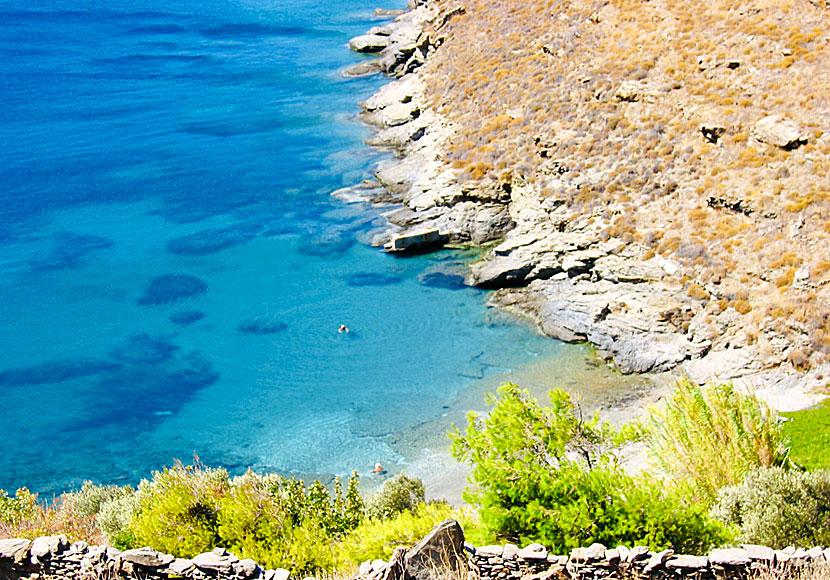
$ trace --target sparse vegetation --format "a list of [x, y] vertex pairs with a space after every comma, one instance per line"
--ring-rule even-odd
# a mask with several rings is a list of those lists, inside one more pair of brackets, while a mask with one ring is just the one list
[[[733, 304], [745, 332], [716, 333], [715, 340], [752, 348], [775, 364], [792, 364], [772, 346], [782, 338], [806, 351], [793, 367], [805, 371], [830, 360], [830, 285], [827, 280], [830, 226], [830, 139], [826, 130], [830, 120], [830, 76], [821, 73], [830, 67], [830, 12], [804, 1], [751, 0], [740, 4], [719, 0], [702, 7], [691, 0], [650, 2], [647, 10], [633, 0], [492, 2], [469, 0], [464, 15], [452, 20], [441, 33], [447, 40], [423, 68], [431, 105], [454, 125], [457, 133], [446, 151], [446, 164], [458, 168], [458, 180], [480, 192], [497, 191], [505, 184], [530, 186], [541, 197], [554, 193], [562, 205], [556, 211], [578, 217], [598, 218], [609, 212], [619, 214], [619, 220], [596, 220], [591, 228], [598, 239], [616, 239], [646, 255], [661, 255], [677, 262], [690, 280], [683, 291], [701, 307], [744, 291], [748, 294]], [[756, 121], [774, 113], [797, 122], [807, 139], [804, 145], [786, 150], [753, 139]], [[723, 129], [721, 135], [709, 140], [700, 129], [708, 122]], [[667, 232], [662, 240], [645, 235], [652, 230]], [[437, 0], [438, 9], [452, 0]]]

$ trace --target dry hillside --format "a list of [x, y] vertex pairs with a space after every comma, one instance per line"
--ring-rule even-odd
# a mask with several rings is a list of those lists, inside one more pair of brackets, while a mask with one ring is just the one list
[[[617, 238], [642, 259], [661, 254], [681, 268], [668, 282], [708, 314], [713, 335], [726, 331], [714, 321], [729, 320], [729, 346], [750, 346], [766, 358], [805, 369], [830, 361], [830, 47], [830, 8], [804, 0], [745, 0], [740, 2], [683, 0], [463, 0], [465, 13], [453, 18], [442, 31], [446, 43], [423, 66], [427, 99], [438, 113], [451, 121], [458, 133], [445, 158], [467, 190], [506, 191], [529, 188], [570, 213], [570, 220], [604, 238]], [[445, 12], [459, 0], [430, 0]]]

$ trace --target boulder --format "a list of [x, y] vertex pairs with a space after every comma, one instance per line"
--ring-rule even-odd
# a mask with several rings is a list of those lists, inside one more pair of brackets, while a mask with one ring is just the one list
[[770, 115], [759, 120], [754, 126], [751, 132], [751, 137], [758, 141], [787, 150], [795, 149], [801, 145], [806, 144], [807, 138], [796, 123], [783, 117], [782, 115]]
[[228, 552], [223, 548], [215, 548], [213, 551], [200, 554], [193, 558], [193, 562], [197, 567], [201, 569], [223, 573], [227, 573], [231, 571], [234, 563], [240, 561], [236, 556]]
[[458, 577], [466, 570], [466, 557], [464, 553], [464, 531], [457, 521], [449, 519], [438, 524], [421, 542], [407, 552], [404, 560], [406, 580], [436, 580], [450, 576]]
[[518, 551], [518, 557], [525, 560], [546, 560], [547, 556], [547, 551], [546, 547], [538, 543], [532, 543]]
[[45, 536], [39, 537], [34, 540], [31, 545], [30, 551], [33, 563], [37, 560], [43, 560], [61, 553], [67, 549], [70, 545], [65, 535], [61, 535]]
[[235, 575], [241, 578], [252, 578], [258, 576], [260, 572], [260, 569], [257, 563], [251, 559], [242, 559], [232, 565], [232, 568]]
[[349, 77], [362, 77], [380, 73], [382, 70], [380, 63], [376, 60], [367, 60], [349, 66], [342, 71], [342, 75]]
[[123, 551], [120, 556], [122, 560], [143, 566], [155, 568], [166, 567], [177, 559], [171, 555], [159, 552], [149, 546]]
[[664, 564], [673, 554], [673, 550], [664, 550], [662, 551], [651, 555], [643, 570], [643, 575], [649, 575], [656, 569]]
[[349, 42], [350, 49], [357, 52], [366, 53], [373, 53], [380, 52], [390, 44], [390, 40], [388, 35], [366, 34], [351, 39]]
[[649, 557], [649, 551], [647, 547], [641, 546], [635, 546], [634, 548], [630, 549], [625, 559], [625, 562], [630, 563], [636, 562], [645, 559]]
[[274, 569], [274, 574], [272, 580], [289, 580], [290, 574], [289, 570], [281, 568]]
[[171, 575], [186, 577], [191, 575], [197, 570], [195, 565], [190, 559], [176, 558], [168, 565], [167, 569]]
[[22, 563], [29, 555], [29, 549], [32, 543], [29, 539], [2, 539], [0, 542], [0, 560], [12, 560], [17, 563]]

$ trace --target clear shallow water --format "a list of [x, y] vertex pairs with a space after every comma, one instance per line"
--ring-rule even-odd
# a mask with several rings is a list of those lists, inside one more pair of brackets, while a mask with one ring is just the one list
[[[349, 38], [378, 23], [364, 0], [325, 3], [318, 0], [210, 2], [178, 0], [125, 2], [43, 0], [0, 4], [0, 425], [0, 488], [57, 493], [84, 481], [132, 483], [178, 458], [189, 461], [195, 451], [207, 464], [304, 474], [366, 472], [379, 460], [395, 472], [408, 468], [424, 446], [435, 445], [443, 418], [469, 404], [469, 394], [535, 362], [568, 355], [585, 367], [585, 353], [547, 339], [484, 306], [484, 293], [456, 285], [461, 256], [450, 253], [399, 260], [357, 242], [381, 223], [374, 209], [333, 199], [330, 192], [368, 177], [380, 155], [362, 145], [368, 131], [354, 120], [357, 102], [377, 89], [384, 79], [343, 80], [338, 71], [359, 59], [344, 47]], [[347, 336], [336, 333], [341, 322], [352, 328]]]

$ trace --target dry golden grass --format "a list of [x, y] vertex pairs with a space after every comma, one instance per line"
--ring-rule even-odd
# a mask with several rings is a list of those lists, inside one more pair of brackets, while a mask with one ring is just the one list
[[[596, 217], [597, 236], [617, 238], [649, 255], [660, 254], [679, 263], [692, 284], [685, 284], [688, 295], [704, 303], [724, 301], [742, 315], [742, 325], [764, 345], [783, 335], [791, 344], [807, 346], [811, 363], [830, 360], [830, 241], [830, 135], [826, 136], [830, 115], [830, 11], [803, 0], [713, 0], [703, 5], [693, 0], [465, 0], [466, 14], [453, 19], [444, 31], [448, 39], [425, 66], [429, 99], [438, 112], [450, 119], [459, 130], [445, 161], [457, 170], [458, 181], [471, 181], [477, 188], [496, 191], [506, 183], [534, 185], [540, 196], [557, 196], [573, 214]], [[795, 121], [809, 137], [806, 145], [788, 152], [750, 139], [753, 126], [760, 118], [777, 113]], [[639, 96], [622, 101], [617, 91], [623, 82], [638, 83]], [[701, 124], [721, 126], [726, 130], [715, 144], [701, 133]], [[439, 7], [457, 0], [435, 0]]]

